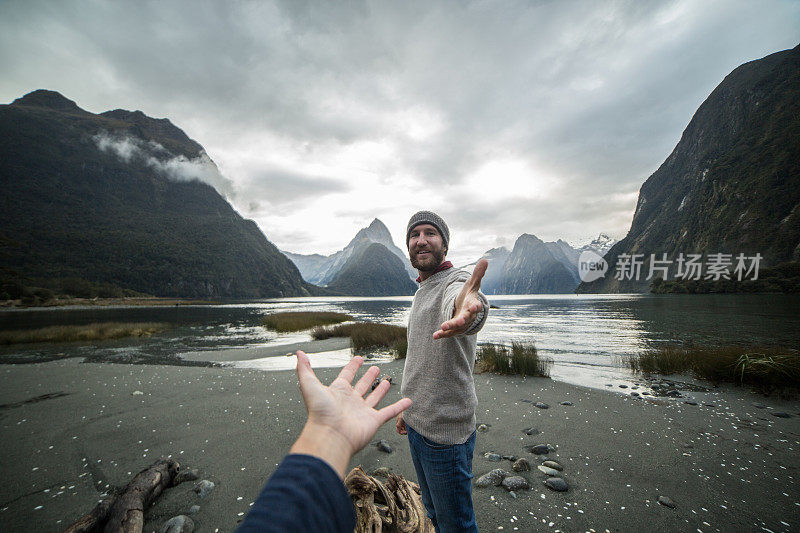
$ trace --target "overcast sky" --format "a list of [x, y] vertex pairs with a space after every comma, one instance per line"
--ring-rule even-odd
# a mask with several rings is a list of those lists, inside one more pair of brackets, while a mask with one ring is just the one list
[[202, 145], [232, 185], [227, 198], [244, 217], [254, 219], [268, 238], [284, 251], [330, 254], [345, 246], [357, 231], [376, 217], [385, 222], [402, 249], [407, 219], [418, 209], [433, 209], [451, 225], [451, 259], [460, 265], [501, 244], [510, 247], [522, 232], [547, 240], [587, 241], [602, 231], [621, 239], [629, 228], [640, 186], [670, 153], [698, 106], [734, 67], [800, 43], [800, 1], [491, 1], [279, 2], [3, 0], [0, 5], [0, 102], [7, 103], [36, 88], [57, 90], [86, 110], [137, 109], [153, 117], [166, 117]]

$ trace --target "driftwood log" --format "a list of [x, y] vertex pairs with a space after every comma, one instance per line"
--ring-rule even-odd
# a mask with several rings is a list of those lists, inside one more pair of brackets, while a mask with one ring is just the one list
[[434, 533], [434, 527], [427, 515], [421, 499], [421, 493], [418, 485], [405, 479], [401, 476], [389, 473], [385, 484], [369, 474], [368, 476], [360, 466], [351, 470], [345, 478], [345, 485], [353, 501], [357, 517], [356, 533]]
[[163, 491], [173, 485], [173, 482], [181, 467], [177, 461], [170, 459], [161, 459], [140, 472], [121, 490], [110, 495], [102, 501], [90, 512], [80, 518], [66, 529], [65, 533], [142, 533], [144, 521], [144, 512]]

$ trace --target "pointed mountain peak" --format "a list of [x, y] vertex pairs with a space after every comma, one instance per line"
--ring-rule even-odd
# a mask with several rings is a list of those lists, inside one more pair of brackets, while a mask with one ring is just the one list
[[364, 238], [374, 242], [378, 242], [384, 244], [394, 245], [390, 232], [383, 222], [376, 218], [375, 218], [368, 227], [361, 229], [357, 234], [354, 241]]
[[76, 112], [86, 112], [78, 107], [74, 101], [68, 99], [59, 93], [55, 91], [40, 89], [31, 92], [13, 101], [11, 105], [20, 106], [41, 107], [59, 111]]
[[388, 233], [388, 229], [382, 221], [381, 221], [377, 218], [375, 218], [370, 224], [368, 228], [369, 230], [376, 231], [384, 231]]
[[523, 234], [517, 239], [517, 243], [524, 243], [528, 242], [533, 243], [538, 243], [543, 244], [543, 241], [534, 235], [525, 233], [526, 234]]

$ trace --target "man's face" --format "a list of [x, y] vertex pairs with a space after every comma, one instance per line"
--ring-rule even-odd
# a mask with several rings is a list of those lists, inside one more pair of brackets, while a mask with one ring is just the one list
[[441, 235], [434, 225], [426, 224], [420, 224], [411, 230], [409, 241], [409, 253], [412, 266], [419, 271], [424, 272], [429, 272], [434, 270], [443, 262], [446, 253]]

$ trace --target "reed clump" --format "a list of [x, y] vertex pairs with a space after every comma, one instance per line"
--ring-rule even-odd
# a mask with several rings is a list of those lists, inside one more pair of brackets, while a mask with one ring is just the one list
[[634, 372], [667, 374], [682, 373], [690, 373], [699, 379], [707, 380], [715, 383], [728, 382], [753, 386], [764, 392], [780, 389], [800, 387], [800, 354], [798, 350], [782, 347], [733, 346], [711, 347], [686, 347], [669, 345], [628, 358], [624, 361]]
[[549, 358], [540, 357], [534, 343], [530, 342], [513, 342], [510, 348], [504, 345], [490, 343], [481, 345], [477, 352], [476, 365], [479, 372], [491, 372], [508, 375], [515, 374], [523, 376], [549, 377], [553, 361]]
[[129, 323], [107, 322], [105, 323], [94, 323], [86, 325], [68, 325], [56, 326], [27, 330], [10, 330], [0, 332], [0, 344], [4, 345], [30, 343], [90, 341], [112, 339], [127, 337], [146, 337], [170, 328], [170, 323]]
[[266, 315], [262, 320], [262, 324], [268, 329], [280, 332], [289, 332], [300, 331], [324, 325], [336, 324], [353, 320], [352, 316], [344, 313], [330, 312], [318, 312], [309, 311], [305, 312], [282, 312]]
[[349, 337], [354, 352], [383, 348], [392, 351], [396, 359], [405, 358], [407, 350], [407, 328], [399, 326], [366, 322], [357, 322], [357, 323], [315, 327], [311, 332], [311, 336], [316, 340], [321, 340], [333, 337]]

